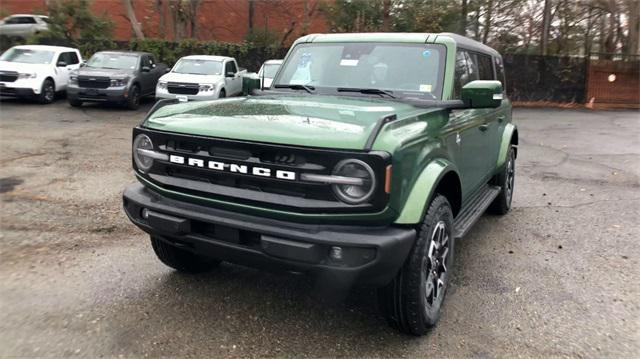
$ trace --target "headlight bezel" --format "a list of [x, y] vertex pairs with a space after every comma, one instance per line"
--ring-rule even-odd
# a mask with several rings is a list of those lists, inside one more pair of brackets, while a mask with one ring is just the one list
[[168, 86], [168, 82], [166, 81], [158, 81], [156, 88], [157, 86], [157, 88], [162, 90], [166, 90]]
[[33, 79], [37, 78], [37, 73], [35, 72], [31, 73], [18, 73], [18, 79]]
[[127, 77], [123, 78], [110, 78], [110, 84], [109, 82], [110, 87], [122, 87], [127, 85], [129, 81], [129, 78]]
[[[142, 155], [137, 149], [149, 150], [153, 151], [154, 147], [153, 143], [150, 137], [143, 133], [139, 133], [135, 138], [133, 142], [132, 149], [132, 153], [135, 165], [137, 170], [143, 173], [147, 173], [153, 166], [154, 160], [152, 157]], [[140, 147], [141, 142], [146, 140], [148, 143], [148, 147]], [[142, 159], [149, 160], [148, 164], [143, 163]]]
[[205, 83], [203, 84], [199, 84], [198, 87], [199, 92], [206, 92], [215, 91], [216, 89], [216, 84]]
[[[371, 199], [375, 194], [378, 183], [374, 169], [367, 163], [359, 159], [349, 158], [350, 159], [345, 159], [338, 162], [332, 171], [332, 175], [337, 176], [357, 178], [354, 176], [346, 176], [340, 172], [348, 165], [353, 164], [362, 168], [367, 173], [370, 184], [364, 195], [359, 197], [355, 198], [347, 193], [345, 193], [344, 186], [358, 186], [351, 184], [332, 184], [331, 187], [336, 197], [342, 202], [353, 205], [365, 203]], [[356, 177], [365, 179], [367, 177]]]

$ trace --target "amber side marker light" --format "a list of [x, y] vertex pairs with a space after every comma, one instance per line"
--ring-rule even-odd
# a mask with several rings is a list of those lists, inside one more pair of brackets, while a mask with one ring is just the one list
[[392, 165], [388, 165], [386, 168], [385, 175], [385, 193], [390, 194], [391, 190], [391, 179], [392, 169]]

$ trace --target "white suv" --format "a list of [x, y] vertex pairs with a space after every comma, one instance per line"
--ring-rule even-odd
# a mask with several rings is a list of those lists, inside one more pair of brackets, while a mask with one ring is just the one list
[[27, 14], [17, 14], [4, 18], [0, 24], [0, 35], [11, 36], [27, 37], [31, 35], [40, 33], [48, 30], [49, 17], [48, 16]]
[[82, 58], [78, 49], [66, 47], [35, 45], [22, 45], [10, 48], [0, 56], [0, 95], [18, 97], [35, 97], [40, 103], [50, 103], [54, 100], [56, 92], [65, 90], [69, 80], [69, 73], [82, 65]]
[[238, 95], [242, 92], [242, 78], [246, 73], [246, 69], [239, 69], [235, 59], [230, 57], [202, 55], [194, 55], [181, 58], [170, 71], [159, 79], [156, 89], [156, 98], [188, 100], [208, 100]]

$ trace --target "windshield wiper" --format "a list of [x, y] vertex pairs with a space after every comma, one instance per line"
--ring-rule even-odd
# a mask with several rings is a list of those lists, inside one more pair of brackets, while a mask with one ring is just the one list
[[287, 88], [297, 90], [304, 90], [309, 93], [312, 94], [314, 90], [315, 92], [315, 87], [301, 84], [277, 84], [273, 87], [278, 88]]
[[384, 96], [387, 96], [394, 99], [397, 97], [395, 96], [394, 96], [392, 91], [373, 88], [344, 88], [342, 87], [337, 89], [338, 92], [358, 92], [364, 94], [372, 94]]

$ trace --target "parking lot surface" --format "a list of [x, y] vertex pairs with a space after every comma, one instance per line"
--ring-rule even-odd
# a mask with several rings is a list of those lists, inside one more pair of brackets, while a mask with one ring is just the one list
[[227, 264], [207, 274], [187, 275], [174, 272], [156, 260], [146, 236], [129, 223], [121, 209], [121, 191], [134, 180], [130, 154], [131, 128], [141, 121], [151, 102], [135, 112], [92, 104], [76, 110], [62, 100], [46, 107], [22, 101], [0, 101], [0, 226], [0, 357], [334, 357], [601, 357], [636, 357], [640, 352], [640, 120], [639, 112], [529, 109], [516, 109], [513, 115], [521, 133], [513, 211], [504, 217], [486, 215], [457, 246], [455, 274], [439, 325], [423, 338], [408, 337], [391, 330], [378, 314], [374, 289], [358, 288], [341, 304], [327, 304], [310, 295], [313, 284], [307, 277], [261, 271]]

